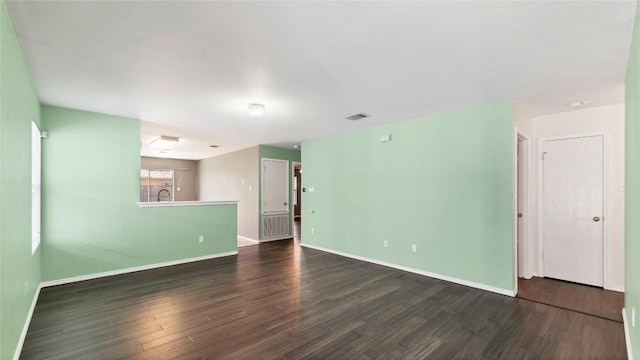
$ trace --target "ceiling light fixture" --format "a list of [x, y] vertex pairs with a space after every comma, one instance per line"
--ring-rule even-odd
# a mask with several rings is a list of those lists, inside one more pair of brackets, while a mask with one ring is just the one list
[[568, 104], [566, 105], [569, 107], [578, 107], [586, 105], [590, 103], [590, 101], [588, 100], [585, 100], [581, 101], [575, 101]]
[[180, 139], [177, 137], [162, 135], [150, 143], [157, 146], [158, 146], [164, 149], [165, 149], [180, 142]]
[[265, 106], [261, 104], [255, 103], [253, 103], [248, 105], [248, 111], [251, 116], [260, 116], [264, 115], [265, 110]]

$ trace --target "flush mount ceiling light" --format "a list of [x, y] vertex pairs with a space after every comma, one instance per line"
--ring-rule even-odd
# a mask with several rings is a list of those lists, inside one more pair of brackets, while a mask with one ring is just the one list
[[253, 103], [248, 105], [248, 113], [252, 116], [260, 116], [264, 115], [265, 110], [265, 106], [261, 104], [255, 103]]
[[181, 140], [177, 137], [162, 135], [156, 139], [149, 144], [152, 145], [160, 147], [164, 149], [166, 149], [173, 145], [178, 144]]
[[586, 105], [590, 103], [590, 101], [588, 100], [585, 100], [581, 101], [575, 101], [568, 104], [566, 105], [569, 107], [578, 107]]

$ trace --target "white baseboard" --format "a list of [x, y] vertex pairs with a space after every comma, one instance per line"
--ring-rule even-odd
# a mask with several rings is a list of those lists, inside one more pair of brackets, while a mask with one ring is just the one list
[[325, 248], [307, 244], [301, 243], [301, 246], [346, 257], [392, 268], [417, 274], [450, 282], [487, 291], [512, 297], [515, 297], [515, 290], [511, 290], [499, 288], [483, 284], [434, 273], [418, 269], [408, 267], [396, 264], [355, 255], [335, 250]]
[[260, 243], [259, 242], [258, 240], [247, 237], [242, 236], [238, 235], [237, 238], [248, 241], [256, 243]]
[[26, 319], [18, 342], [13, 356], [13, 360], [18, 360], [20, 356], [24, 343], [30, 324], [40, 292], [42, 285], [40, 284], [37, 288], [35, 293]]
[[612, 287], [606, 287], [605, 290], [616, 291], [616, 292], [620, 292], [624, 293], [624, 287], [620, 287], [614, 286]]
[[289, 239], [293, 239], [295, 237], [292, 235], [284, 235], [286, 236], [274, 237], [276, 238], [263, 239], [259, 241], [260, 243], [274, 241]]
[[88, 280], [105, 277], [129, 273], [152, 269], [199, 261], [234, 255], [238, 254], [237, 250], [233, 251], [196, 257], [177, 260], [134, 267], [103, 272], [55, 280], [42, 282], [41, 287], [47, 287], [71, 283]]
[[633, 360], [632, 349], [630, 339], [629, 328], [629, 324], [627, 318], [626, 312], [626, 308], [623, 308], [622, 311], [623, 324], [626, 344], [627, 354], [629, 360]]

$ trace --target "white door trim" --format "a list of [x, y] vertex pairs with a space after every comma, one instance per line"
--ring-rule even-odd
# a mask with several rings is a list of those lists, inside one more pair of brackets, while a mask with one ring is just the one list
[[[301, 168], [302, 163], [297, 161], [292, 161], [291, 163], [291, 167], [290, 171], [291, 175], [291, 184], [295, 184], [295, 167], [299, 164]], [[293, 201], [291, 201], [291, 212], [292, 216], [290, 217], [291, 229], [292, 234], [295, 237], [294, 221], [295, 217], [295, 209], [293, 205]], [[295, 186], [290, 186], [291, 190], [290, 200], [291, 199], [295, 198], [294, 191], [295, 193], [294, 187]], [[300, 213], [302, 217], [302, 209], [300, 209]], [[300, 203], [300, 198], [296, 200]]]
[[[533, 276], [532, 265], [530, 259], [530, 218], [531, 214], [530, 209], [531, 183], [530, 179], [531, 169], [531, 137], [523, 131], [515, 127], [514, 169], [514, 241], [514, 259], [516, 283], [519, 275], [529, 280]], [[524, 189], [523, 199], [519, 199], [520, 189], [519, 189], [518, 164], [517, 158], [518, 156], [518, 143], [522, 141], [523, 149], [523, 155], [520, 161], [523, 170], [522, 181]], [[523, 216], [521, 222], [523, 238], [518, 240], [518, 200], [522, 202]], [[522, 264], [519, 264], [519, 259], [518, 254], [519, 248], [523, 253], [523, 259]], [[519, 271], [519, 265], [522, 265], [522, 275]]]
[[609, 186], [611, 173], [610, 170], [611, 157], [610, 140], [610, 132], [606, 131], [597, 132], [544, 137], [538, 139], [538, 243], [538, 270], [539, 276], [544, 277], [544, 261], [543, 257], [544, 251], [544, 200], [543, 186], [544, 172], [544, 162], [542, 161], [545, 141], [571, 139], [587, 137], [599, 136], [603, 137], [603, 222], [603, 285], [604, 289], [613, 290], [609, 286], [610, 262], [610, 252], [611, 243], [610, 238], [611, 224], [613, 220], [611, 216], [610, 205], [610, 191]]
[[[260, 214], [263, 215], [289, 214], [291, 213], [291, 200], [289, 191], [287, 191], [287, 201], [288, 205], [287, 210], [279, 211], [264, 211], [264, 198], [265, 192], [264, 185], [265, 187], [264, 175], [265, 161], [281, 162], [287, 164], [287, 170], [290, 174], [291, 170], [290, 160], [266, 158], [261, 158], [260, 177], [261, 181], [260, 198]], [[287, 188], [290, 189], [290, 180], [288, 175], [287, 178]]]

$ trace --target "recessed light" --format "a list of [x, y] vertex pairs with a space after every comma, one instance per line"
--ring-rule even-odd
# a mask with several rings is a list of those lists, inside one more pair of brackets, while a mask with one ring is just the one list
[[585, 100], [581, 101], [575, 101], [568, 104], [566, 105], [569, 107], [578, 107], [586, 105], [590, 103], [590, 101], [588, 100]]
[[248, 111], [251, 116], [260, 116], [264, 115], [265, 110], [265, 106], [261, 104], [255, 103], [253, 103], [248, 105]]

